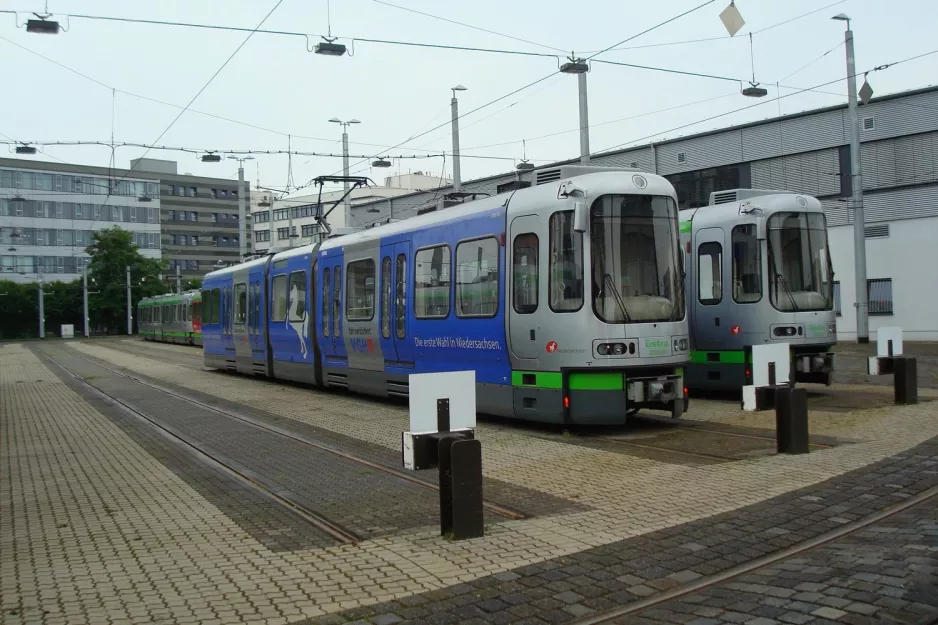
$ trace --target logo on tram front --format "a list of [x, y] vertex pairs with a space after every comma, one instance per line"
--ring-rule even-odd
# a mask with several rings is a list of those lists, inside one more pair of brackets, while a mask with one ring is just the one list
[[554, 341], [549, 341], [546, 346], [546, 350], [548, 353], [552, 353], [556, 352], [558, 348], [558, 344]]

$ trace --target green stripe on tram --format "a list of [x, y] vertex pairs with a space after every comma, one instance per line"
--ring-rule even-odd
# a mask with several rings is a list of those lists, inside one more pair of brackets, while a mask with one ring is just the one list
[[742, 350], [733, 350], [729, 351], [694, 351], [690, 352], [690, 359], [693, 364], [743, 364], [747, 362], [746, 353]]
[[[624, 386], [624, 374], [615, 372], [574, 372], [569, 375], [568, 384], [570, 390], [622, 390]], [[558, 390], [563, 388], [563, 378], [561, 372], [512, 371], [512, 385], [520, 387]]]

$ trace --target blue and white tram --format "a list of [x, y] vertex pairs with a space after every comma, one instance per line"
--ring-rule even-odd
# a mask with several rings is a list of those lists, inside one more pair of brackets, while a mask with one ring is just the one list
[[681, 414], [688, 406], [682, 371], [689, 358], [689, 339], [684, 300], [676, 198], [672, 185], [659, 176], [620, 169], [565, 166], [539, 175], [550, 182], [293, 249], [212, 272], [203, 281], [203, 338], [206, 365], [380, 396], [407, 396], [409, 374], [474, 369], [479, 412], [544, 422], [588, 424], [622, 423], [627, 415], [644, 406]]

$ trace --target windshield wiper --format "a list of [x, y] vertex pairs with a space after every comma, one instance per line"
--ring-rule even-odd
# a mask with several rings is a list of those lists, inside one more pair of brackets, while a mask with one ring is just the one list
[[608, 274], [604, 274], [604, 285], [610, 289], [618, 305], [626, 323], [631, 323], [631, 319], [629, 315], [619, 292], [615, 285], [611, 275], [607, 273]]
[[[799, 312], [800, 310], [797, 305], [792, 293], [785, 278], [781, 274], [776, 271], [773, 272], [775, 273], [776, 285], [780, 280], [788, 296], [793, 308], [793, 312]], [[777, 286], [776, 291], [777, 293]]]

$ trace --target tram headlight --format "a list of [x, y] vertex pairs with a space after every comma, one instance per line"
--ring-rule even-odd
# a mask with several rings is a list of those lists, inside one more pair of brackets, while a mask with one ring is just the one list
[[602, 356], [620, 356], [624, 355], [628, 352], [634, 354], [634, 344], [630, 343], [629, 348], [623, 343], [602, 343], [597, 346], [597, 353]]
[[828, 327], [828, 332], [829, 336], [835, 336], [836, 334], [836, 324], [829, 324]]
[[616, 343], [613, 347], [615, 356], [616, 355], [621, 355], [625, 353], [625, 345], [621, 343]]
[[689, 347], [689, 339], [686, 337], [672, 337], [672, 353], [682, 353], [688, 351]]

